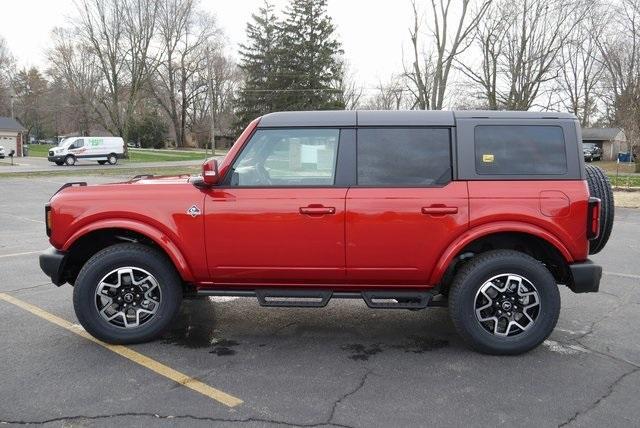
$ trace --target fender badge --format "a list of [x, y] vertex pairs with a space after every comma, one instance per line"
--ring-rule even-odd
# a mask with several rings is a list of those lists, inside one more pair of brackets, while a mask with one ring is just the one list
[[201, 212], [197, 205], [194, 205], [190, 207], [186, 212], [194, 218], [201, 214]]

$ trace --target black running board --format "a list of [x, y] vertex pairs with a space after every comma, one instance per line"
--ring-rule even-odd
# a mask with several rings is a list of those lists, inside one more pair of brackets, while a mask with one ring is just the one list
[[369, 308], [380, 309], [421, 309], [431, 306], [446, 306], [446, 298], [439, 294], [434, 294], [429, 291], [416, 291], [372, 290], [360, 292], [347, 292], [318, 289], [307, 290], [293, 289], [221, 290], [197, 290], [195, 294], [184, 296], [188, 297], [219, 296], [250, 297], [256, 297], [260, 305], [266, 307], [283, 307], [316, 308], [325, 307], [332, 298], [345, 299], [363, 299]]
[[266, 307], [325, 307], [332, 296], [332, 292], [324, 290], [298, 290], [276, 289], [262, 289], [254, 291], [260, 305]]
[[366, 291], [361, 293], [362, 297], [369, 308], [380, 309], [422, 309], [427, 307], [432, 297], [432, 294], [428, 292], [412, 292], [390, 291]]

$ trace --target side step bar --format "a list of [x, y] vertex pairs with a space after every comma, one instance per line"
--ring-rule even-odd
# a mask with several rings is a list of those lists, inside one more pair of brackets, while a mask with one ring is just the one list
[[255, 291], [256, 296], [260, 305], [266, 307], [325, 307], [328, 303], [332, 296], [332, 291], [316, 290], [297, 290], [275, 289], [261, 289]]
[[361, 293], [362, 297], [369, 308], [380, 309], [391, 309], [395, 308], [402, 309], [422, 309], [427, 307], [432, 297], [432, 294], [428, 292], [411, 292], [389, 291], [367, 291]]
[[389, 290], [354, 292], [346, 292], [317, 289], [310, 290], [274, 289], [259, 289], [257, 290], [199, 290], [189, 297], [222, 296], [247, 297], [256, 297], [260, 305], [266, 307], [325, 307], [332, 298], [349, 299], [363, 299], [369, 308], [380, 309], [421, 309], [431, 306], [446, 306], [447, 302], [445, 296], [427, 291], [397, 291]]

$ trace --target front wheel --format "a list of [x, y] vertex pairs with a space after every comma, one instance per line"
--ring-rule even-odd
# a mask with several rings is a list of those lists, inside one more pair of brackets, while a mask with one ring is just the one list
[[76, 160], [75, 156], [71, 155], [68, 155], [65, 159], [65, 163], [67, 166], [71, 166], [75, 165], [76, 161]]
[[178, 313], [182, 298], [181, 281], [172, 264], [165, 255], [150, 247], [129, 243], [110, 246], [94, 255], [82, 268], [75, 282], [73, 297], [74, 307], [78, 320], [85, 329], [96, 338], [112, 344], [125, 344], [145, 342], [159, 337], [170, 324]]
[[511, 250], [495, 250], [480, 254], [463, 266], [454, 279], [449, 294], [449, 310], [454, 326], [461, 337], [473, 348], [484, 353], [499, 355], [513, 355], [527, 352], [540, 344], [550, 335], [558, 320], [560, 308], [560, 296], [555, 279], [542, 263], [523, 253]]

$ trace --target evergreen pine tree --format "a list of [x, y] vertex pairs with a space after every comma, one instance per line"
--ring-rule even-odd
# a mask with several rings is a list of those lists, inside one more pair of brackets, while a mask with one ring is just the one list
[[236, 100], [236, 112], [238, 119], [236, 125], [237, 131], [241, 131], [249, 122], [257, 117], [275, 110], [274, 102], [276, 93], [272, 91], [277, 88], [275, 80], [278, 31], [277, 21], [272, 4], [266, 0], [256, 15], [252, 14], [252, 21], [246, 25], [247, 43], [240, 46], [240, 54], [241, 60], [239, 66], [243, 73], [243, 83]]
[[278, 68], [276, 87], [279, 91], [275, 92], [276, 99], [274, 105], [275, 110], [311, 110], [344, 109], [344, 104], [339, 83], [342, 76], [342, 68], [340, 64], [341, 45], [334, 37], [335, 28], [326, 11], [327, 0], [292, 0], [285, 12], [285, 19], [280, 25], [277, 62]]

